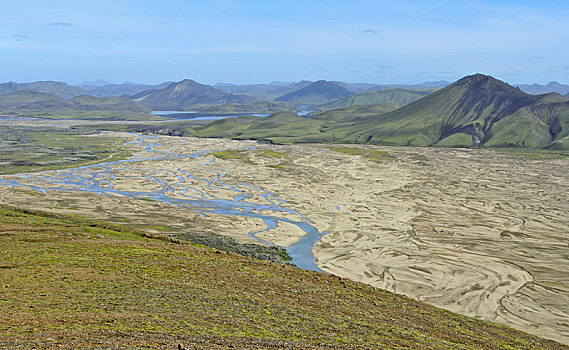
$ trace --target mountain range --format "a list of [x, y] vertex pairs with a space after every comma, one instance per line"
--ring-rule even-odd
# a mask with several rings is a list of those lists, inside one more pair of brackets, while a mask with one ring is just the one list
[[384, 105], [359, 106], [332, 110], [303, 118], [292, 113], [280, 113], [265, 119], [249, 118], [238, 121], [224, 120], [214, 122], [204, 127], [190, 130], [190, 134], [198, 136], [219, 136], [243, 139], [268, 139], [274, 142], [286, 143], [295, 142], [323, 142], [364, 143], [390, 145], [468, 147], [509, 147], [569, 149], [569, 99], [559, 94], [530, 95], [490, 76], [476, 74], [464, 78], [421, 99], [395, 110]]
[[0, 115], [21, 116], [72, 118], [105, 119], [143, 119], [148, 117], [150, 110], [130, 100], [117, 97], [100, 98], [87, 95], [82, 95], [74, 97], [68, 100], [63, 99], [57, 95], [29, 90], [22, 90], [0, 95]]
[[[220, 136], [238, 138], [269, 139], [275, 142], [334, 142], [421, 146], [474, 147], [509, 147], [569, 149], [569, 99], [557, 93], [529, 94], [492, 77], [476, 73], [441, 88], [446, 82], [426, 83], [420, 86], [436, 86], [430, 89], [416, 89], [359, 84], [357, 88], [369, 90], [356, 92], [353, 84], [322, 80], [314, 82], [306, 81], [291, 84], [281, 83], [245, 86], [233, 85], [217, 85], [226, 89], [251, 93], [252, 89], [267, 93], [287, 92], [273, 100], [260, 101], [251, 95], [231, 93], [187, 79], [179, 82], [159, 84], [127, 98], [115, 97], [100, 98], [86, 94], [85, 90], [61, 82], [43, 81], [31, 83], [0, 83], [0, 113], [7, 115], [99, 119], [149, 119], [151, 110], [199, 110], [209, 113], [271, 113], [283, 111], [265, 119], [250, 117], [238, 120], [219, 121], [203, 126], [193, 126], [187, 133], [198, 136]], [[85, 87], [94, 93], [107, 94], [139, 89], [149, 85], [125, 83], [99, 86], [92, 85]], [[319, 110], [308, 117], [295, 115], [295, 105], [310, 105]], [[541, 87], [547, 90], [564, 88], [562, 84], [552, 83]]]
[[564, 95], [569, 94], [569, 85], [561, 84], [555, 81], [552, 81], [545, 85], [535, 84], [521, 84], [517, 85], [521, 90], [527, 93], [536, 95], [554, 92]]
[[139, 84], [127, 82], [122, 84], [107, 84], [99, 85], [95, 84], [89, 85], [80, 85], [81, 89], [87, 94], [92, 95], [98, 97], [111, 97], [116, 96], [125, 97], [137, 94], [143, 91], [148, 90], [154, 89], [158, 90], [164, 88], [173, 83], [174, 82], [166, 82], [159, 84], [154, 85], [144, 84]]

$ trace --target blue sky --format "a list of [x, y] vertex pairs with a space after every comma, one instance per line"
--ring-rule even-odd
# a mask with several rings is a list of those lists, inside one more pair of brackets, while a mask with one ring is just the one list
[[569, 3], [565, 1], [391, 1], [281, 0], [209, 1], [167, 0], [127, 1], [114, 0], [80, 1], [31, 1], [3, 2], [0, 17], [0, 81], [60, 80], [72, 83], [100, 79], [115, 82], [131, 81], [151, 83], [188, 78], [210, 84], [218, 82], [246, 83], [327, 79], [353, 82], [406, 83], [441, 80], [453, 81], [465, 75], [479, 72], [489, 74], [511, 83], [545, 83], [553, 80], [569, 84]]

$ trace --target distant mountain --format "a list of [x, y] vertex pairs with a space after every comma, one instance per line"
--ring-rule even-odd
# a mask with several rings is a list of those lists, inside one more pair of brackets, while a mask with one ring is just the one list
[[275, 114], [265, 120], [271, 122], [272, 128], [263, 128], [262, 122], [249, 119], [247, 126], [237, 123], [239, 127], [232, 130], [213, 123], [195, 131], [195, 135], [212, 136], [222, 132], [226, 137], [268, 139], [277, 142], [331, 142], [421, 146], [470, 147], [513, 147], [563, 149], [569, 150], [569, 99], [559, 94], [530, 95], [490, 76], [476, 74], [463, 78], [452, 84], [401, 108], [391, 111], [382, 105], [358, 106], [332, 110], [307, 118], [286, 114]]
[[91, 81], [85, 81], [78, 85], [79, 87], [90, 86], [99, 86], [110, 85], [113, 83], [104, 80], [102, 79], [97, 79], [99, 80]]
[[318, 106], [319, 111], [363, 105], [383, 104], [391, 106], [395, 109], [411, 103], [436, 91], [436, 89], [422, 90], [415, 90], [400, 88], [393, 88], [379, 91], [365, 91], [337, 100]]
[[301, 81], [299, 82], [288, 83], [278, 82], [272, 82], [268, 84], [249, 84], [241, 85], [222, 83], [215, 84], [214, 87], [219, 89], [227, 93], [247, 95], [261, 101], [271, 100], [289, 93], [303, 88], [311, 84], [311, 81]]
[[299, 90], [291, 92], [275, 99], [275, 101], [279, 101], [290, 102], [296, 104], [322, 104], [354, 94], [338, 83], [321, 80], [313, 83]]
[[81, 95], [67, 101], [67, 104], [76, 110], [103, 111], [118, 111], [140, 113], [146, 113], [150, 112], [150, 110], [137, 103], [126, 98], [114, 97], [107, 97], [103, 98], [86, 95]]
[[417, 90], [421, 90], [441, 88], [447, 86], [452, 83], [444, 80], [439, 80], [441, 81], [427, 82], [422, 83], [406, 85], [407, 84], [378, 84], [373, 86], [368, 89], [370, 91], [379, 91], [387, 89], [399, 88]]
[[355, 92], [361, 92], [366, 91], [376, 86], [377, 86], [377, 84], [365, 83], [344, 83], [346, 84], [345, 87], [349, 90]]
[[101, 98], [85, 95], [78, 96], [69, 100], [65, 100], [55, 95], [28, 90], [23, 90], [0, 95], [0, 114], [5, 115], [40, 117], [45, 117], [88, 119], [132, 119], [136, 120], [149, 118], [149, 110], [133, 101], [127, 99], [115, 97], [105, 98]]
[[120, 84], [90, 85], [84, 85], [80, 87], [90, 95], [100, 97], [105, 97], [120, 96], [125, 97], [137, 94], [143, 91], [154, 89], [156, 90], [163, 89], [174, 82], [165, 82], [160, 84], [154, 85], [143, 84], [127, 83]]
[[4, 110], [8, 109], [37, 108], [44, 108], [59, 107], [66, 103], [66, 101], [55, 95], [46, 93], [38, 92], [30, 90], [21, 90], [19, 91], [13, 92], [0, 95], [0, 109]]
[[558, 93], [564, 95], [569, 94], [569, 85], [561, 84], [555, 81], [552, 81], [545, 85], [535, 84], [527, 85], [529, 84], [521, 84], [517, 86], [523, 91], [530, 94], [536, 94], [534, 95], [544, 94], [552, 92]]
[[63, 82], [49, 81], [36, 81], [38, 82], [26, 83], [19, 83], [9, 82], [0, 84], [0, 94], [11, 93], [18, 91], [27, 90], [44, 93], [47, 93], [55, 95], [64, 99], [68, 99], [87, 93], [79, 87], [71, 86]]
[[229, 94], [222, 91], [211, 86], [198, 83], [192, 80], [187, 79], [177, 83], [173, 83], [164, 88], [148, 90], [139, 93], [130, 97], [133, 100], [140, 103], [146, 107], [155, 110], [189, 110], [198, 108], [203, 105], [222, 104], [236, 103], [237, 104], [252, 102], [254, 99], [248, 96]]

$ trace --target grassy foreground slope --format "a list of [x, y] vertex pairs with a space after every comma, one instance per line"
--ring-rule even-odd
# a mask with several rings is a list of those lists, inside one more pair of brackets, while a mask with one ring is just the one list
[[0, 348], [23, 348], [174, 348], [179, 341], [191, 349], [260, 348], [314, 349], [399, 348], [441, 349], [565, 349], [563, 345], [505, 327], [458, 315], [366, 285], [328, 275], [224, 253], [208, 248], [152, 237], [120, 227], [82, 219], [0, 206], [0, 290]]

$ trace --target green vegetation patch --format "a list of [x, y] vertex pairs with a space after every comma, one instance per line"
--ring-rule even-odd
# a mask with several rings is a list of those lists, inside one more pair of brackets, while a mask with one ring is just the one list
[[95, 164], [101, 162], [118, 160], [127, 158], [132, 153], [122, 146], [122, 139], [114, 137], [96, 136], [93, 132], [79, 129], [34, 128], [22, 127], [0, 127], [0, 174], [5, 174], [49, 170]]
[[286, 250], [282, 248], [274, 246], [264, 246], [257, 244], [241, 244], [236, 241], [233, 238], [220, 235], [210, 235], [191, 232], [175, 235], [178, 239], [191, 242], [213, 248], [221, 250], [221, 251], [230, 252], [253, 258], [281, 263], [288, 262], [292, 259]]
[[359, 147], [329, 147], [330, 150], [351, 155], [358, 155], [362, 156], [371, 161], [379, 162], [392, 157], [388, 152], [378, 150], [361, 148]]
[[257, 155], [263, 157], [273, 158], [277, 158], [281, 159], [286, 157], [287, 155], [286, 153], [282, 152], [275, 151], [270, 149], [263, 149], [265, 150], [261, 150]]
[[546, 150], [538, 149], [533, 149], [511, 148], [497, 148], [492, 150], [493, 151], [499, 153], [512, 155], [521, 157], [529, 159], [561, 159], [569, 157], [569, 151]]
[[248, 151], [244, 150], [228, 150], [226, 151], [221, 151], [210, 153], [212, 155], [220, 159], [237, 159], [245, 161], [247, 163], [253, 163], [249, 156], [248, 155]]
[[454, 314], [405, 297], [331, 275], [298, 269], [287, 265], [263, 261], [132, 230], [126, 227], [72, 217], [0, 206], [0, 245], [2, 253], [0, 266], [0, 348], [175, 348], [178, 341], [193, 349], [235, 348], [240, 349], [280, 348], [297, 349], [343, 348], [349, 349], [565, 349], [563, 345], [505, 327]]

